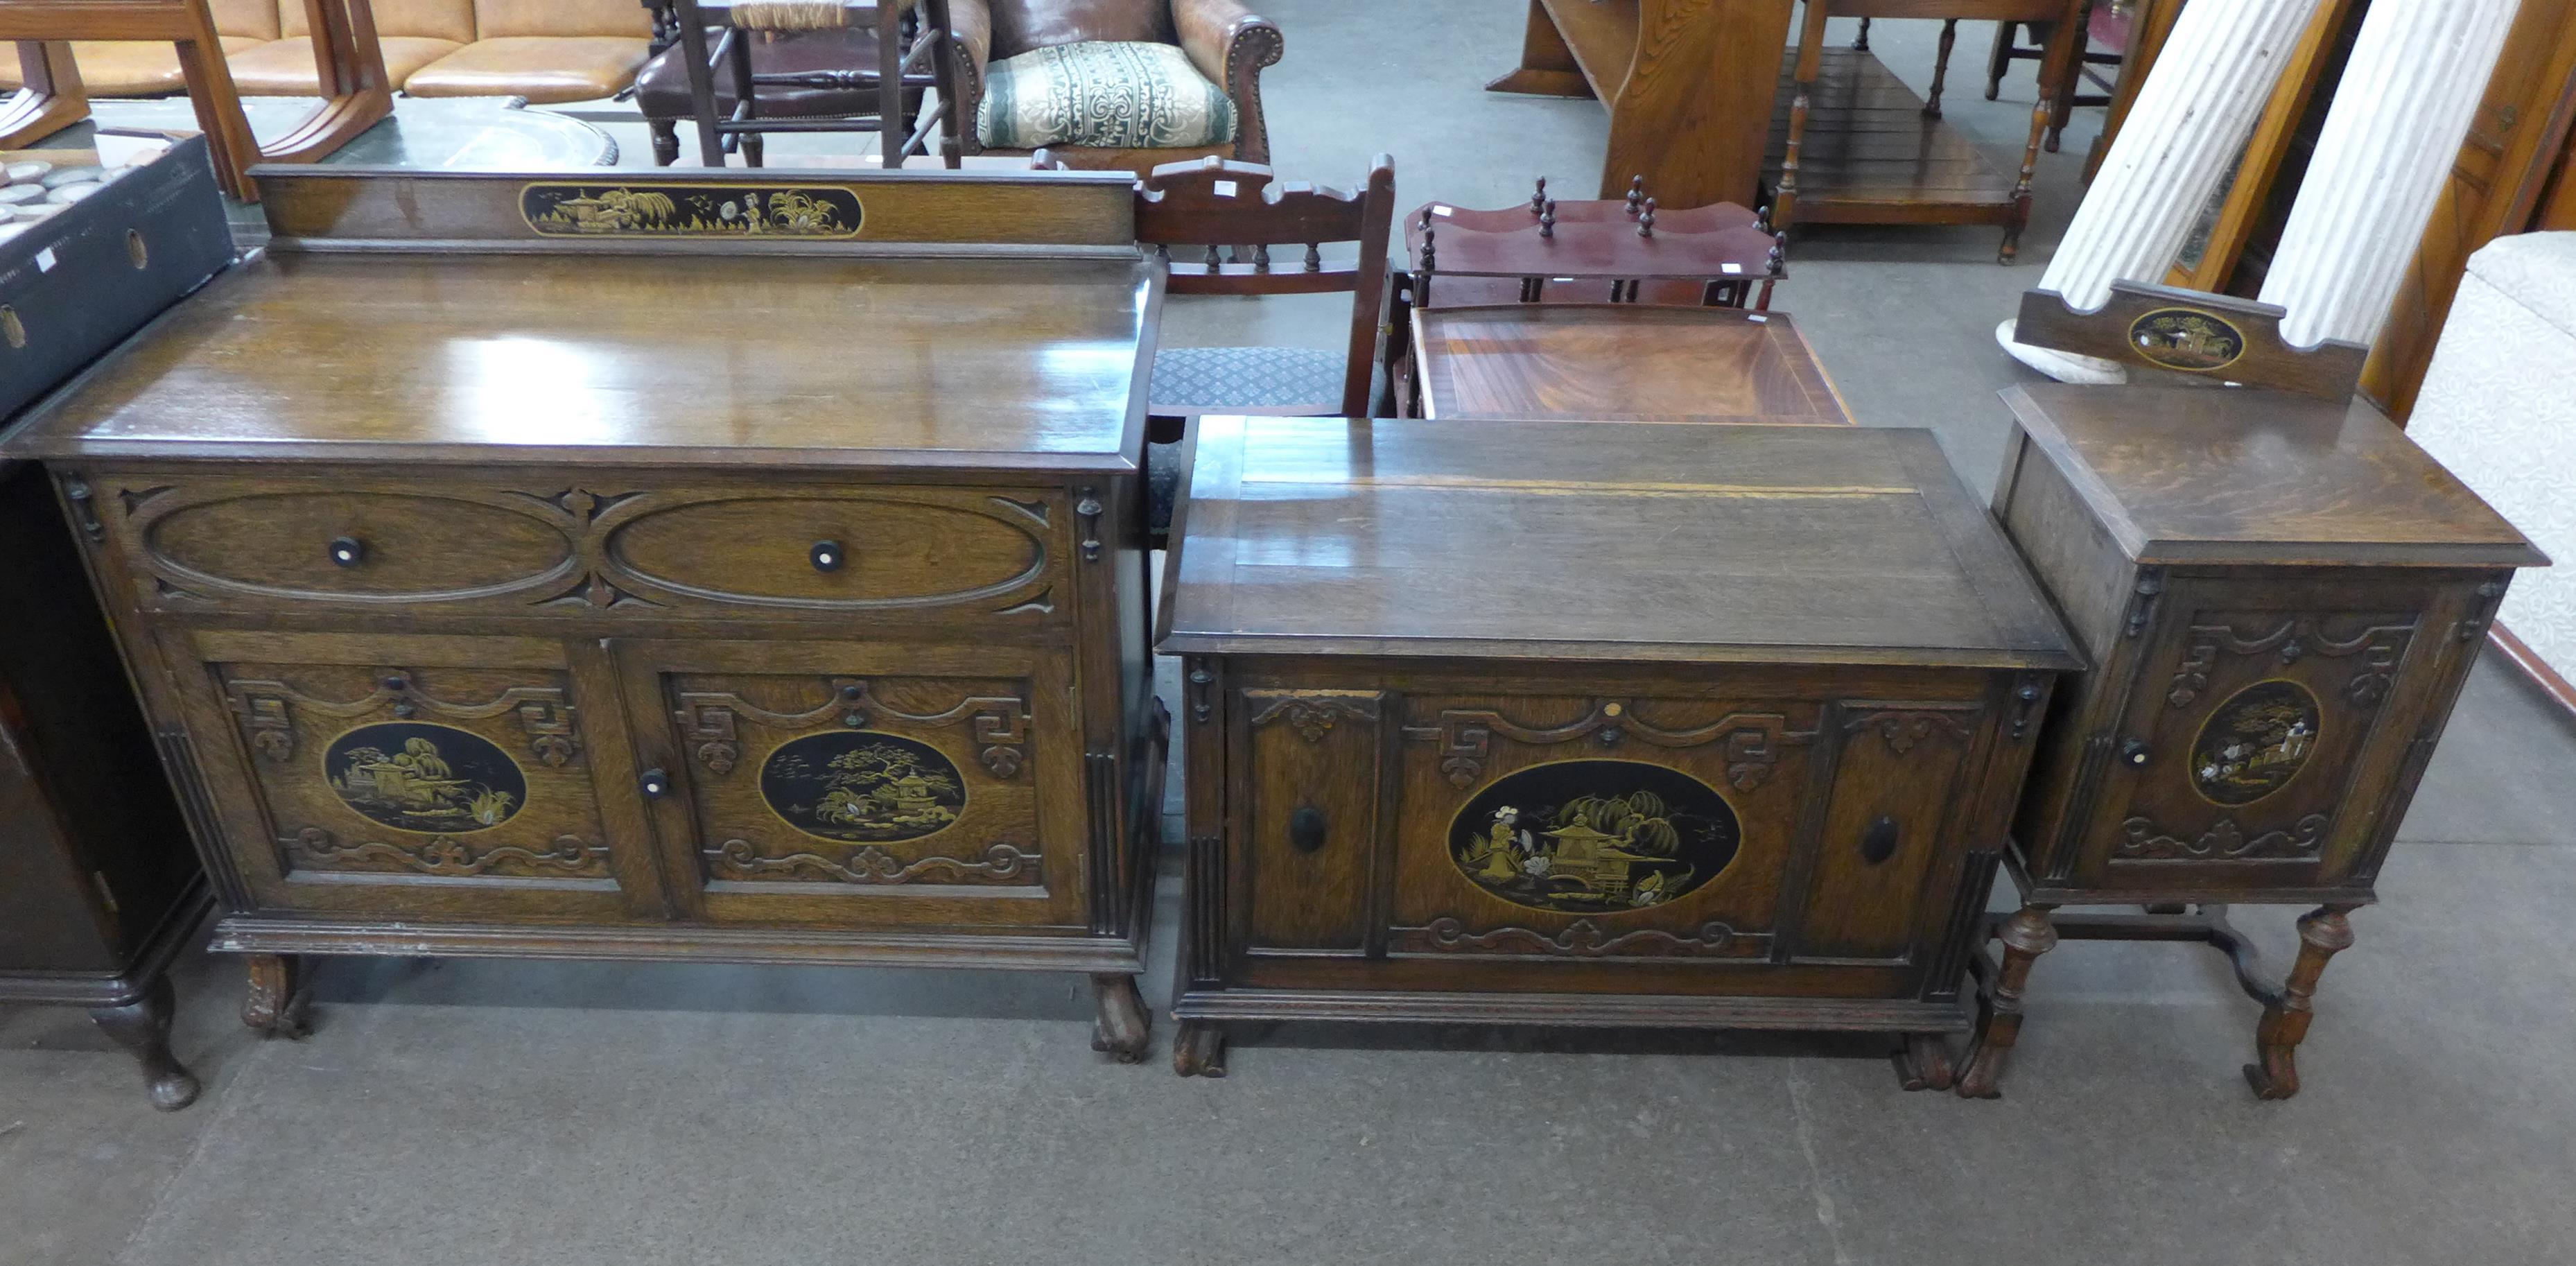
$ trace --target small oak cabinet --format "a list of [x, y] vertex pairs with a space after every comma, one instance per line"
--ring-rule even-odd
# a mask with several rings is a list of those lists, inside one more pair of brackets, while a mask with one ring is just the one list
[[[2094, 666], [2057, 695], [2005, 860], [2026, 904], [1997, 928], [2002, 961], [1977, 960], [1986, 981], [1981, 1035], [1958, 1089], [1988, 1097], [2019, 1029], [2021, 997], [2034, 958], [2063, 937], [2207, 941], [2230, 953], [2245, 991], [2266, 1005], [2247, 1079], [2267, 1099], [2296, 1093], [2294, 1056], [2326, 958], [2352, 942], [2347, 913], [2373, 900], [2375, 879], [2514, 569], [2547, 562], [2520, 534], [2395, 428], [2365, 409], [2275, 390], [2038, 385], [2003, 393], [2018, 422], [1994, 499], [1994, 511], [2051, 591]], [[2314, 904], [2300, 924], [2302, 950], [2283, 985], [2261, 979], [2246, 942], [2224, 919], [2229, 902]], [[2146, 913], [2058, 915], [2057, 906], [2145, 905]]]
[[[713, 227], [607, 242], [542, 240], [557, 186], [499, 177], [294, 172], [275, 178], [267, 207], [286, 237], [182, 306], [29, 425], [17, 450], [46, 460], [126, 648], [223, 903], [215, 946], [252, 955], [251, 1023], [295, 1029], [294, 954], [514, 955], [1029, 968], [1089, 973], [1100, 994], [1099, 1046], [1136, 1059], [1147, 1037], [1138, 994], [1161, 734], [1145, 666], [1144, 553], [1131, 526], [1160, 274], [1131, 250], [1125, 183], [1086, 177], [1004, 179], [994, 198], [1055, 190], [1053, 230], [1100, 211], [1094, 249], [1017, 244], [1011, 259], [883, 257], [862, 241], [730, 243]], [[976, 192], [958, 178], [763, 179], [664, 174], [647, 190], [588, 188], [577, 201], [649, 227], [661, 206], [824, 206], [796, 224], [970, 232], [942, 210]]]
[[1225, 1023], [1280, 1018], [1865, 1029], [1906, 1035], [1905, 1070], [1915, 1084], [1948, 1084], [1937, 1035], [1969, 1027], [1957, 991], [2053, 676], [2078, 664], [2038, 589], [1946, 465], [1928, 431], [1567, 422], [1210, 419], [1199, 429], [1161, 648], [1182, 655], [1190, 846], [1176, 1061], [1184, 1073], [1221, 1071]]

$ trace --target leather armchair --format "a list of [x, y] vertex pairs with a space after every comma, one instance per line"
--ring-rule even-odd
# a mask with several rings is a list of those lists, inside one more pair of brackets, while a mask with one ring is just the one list
[[1147, 170], [1160, 163], [1209, 154], [1260, 164], [1270, 161], [1259, 89], [1259, 71], [1280, 61], [1285, 45], [1278, 25], [1253, 13], [1237, 0], [949, 0], [962, 61], [957, 71], [961, 128], [967, 153], [986, 152], [975, 138], [974, 119], [982, 98], [987, 64], [1036, 49], [1092, 40], [1177, 44], [1201, 74], [1222, 87], [1236, 108], [1238, 123], [1234, 144], [1201, 149], [1107, 149], [1069, 145], [1049, 146], [1050, 152], [1074, 168]]

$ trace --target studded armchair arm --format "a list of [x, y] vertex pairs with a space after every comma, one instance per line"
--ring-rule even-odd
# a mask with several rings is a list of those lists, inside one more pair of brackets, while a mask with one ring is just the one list
[[949, 0], [949, 19], [958, 55], [955, 70], [958, 100], [954, 104], [963, 152], [979, 153], [983, 148], [977, 134], [976, 119], [984, 88], [984, 73], [991, 47], [992, 17], [987, 0]]
[[1266, 126], [1262, 111], [1258, 79], [1261, 69], [1278, 62], [1285, 51], [1282, 33], [1276, 24], [1251, 12], [1238, 0], [1172, 0], [1172, 11], [1179, 42], [1201, 73], [1224, 88], [1239, 113], [1236, 156], [1239, 161], [1266, 164], [1269, 160]]

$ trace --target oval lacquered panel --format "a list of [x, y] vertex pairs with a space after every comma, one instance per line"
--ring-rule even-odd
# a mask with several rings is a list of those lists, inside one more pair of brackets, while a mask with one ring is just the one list
[[1741, 823], [1730, 805], [1713, 788], [1678, 770], [1639, 761], [1574, 760], [1532, 766], [1502, 776], [1481, 790], [1457, 813], [1450, 830], [1451, 858], [1466, 877], [1488, 893], [1518, 905], [1552, 911], [1606, 913], [1647, 908], [1676, 899], [1709, 882], [1733, 860], [1741, 844]]
[[2241, 689], [2213, 708], [2194, 741], [2190, 774], [2194, 790], [2213, 803], [2228, 806], [2248, 805], [2282, 790], [2303, 770], [2316, 746], [2322, 719], [2318, 699], [2301, 684], [2277, 679], [2258, 682]]
[[[645, 514], [618, 528], [608, 541], [611, 560], [644, 582], [706, 598], [755, 604], [817, 606], [907, 605], [960, 599], [1005, 592], [1035, 577], [1045, 563], [1044, 546], [1032, 532], [993, 516], [943, 506], [879, 499], [776, 498], [695, 502]], [[830, 541], [846, 551], [828, 567], [818, 564], [817, 544]]]
[[467, 730], [433, 723], [400, 721], [362, 725], [343, 733], [328, 743], [323, 756], [324, 774], [332, 791], [345, 806], [379, 825], [426, 834], [465, 834], [497, 827], [518, 813], [528, 799], [524, 770], [496, 744]]
[[[319, 492], [258, 494], [212, 501], [176, 510], [150, 523], [145, 546], [155, 561], [183, 575], [248, 592], [281, 596], [351, 597], [429, 601], [475, 596], [544, 580], [570, 571], [573, 547], [560, 531], [537, 518], [477, 502], [433, 495]], [[334, 542], [356, 542], [355, 557], [344, 563], [335, 557]]]
[[901, 735], [865, 730], [844, 730], [806, 735], [782, 743], [765, 758], [759, 772], [759, 792], [773, 813], [801, 833], [832, 840], [879, 843], [918, 839], [946, 829], [965, 811], [967, 784], [955, 764], [933, 747]]

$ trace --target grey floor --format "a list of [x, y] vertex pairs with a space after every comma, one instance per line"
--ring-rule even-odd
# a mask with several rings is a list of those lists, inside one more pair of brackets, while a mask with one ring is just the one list
[[[2238, 1078], [2255, 1014], [2210, 952], [2185, 947], [2069, 945], [2041, 963], [2006, 1098], [1989, 1104], [1898, 1091], [1875, 1041], [1281, 1027], [1236, 1047], [1229, 1080], [1177, 1080], [1162, 1060], [1120, 1067], [1087, 1050], [1088, 1001], [1070, 980], [1002, 975], [404, 960], [323, 963], [318, 1031], [304, 1042], [257, 1042], [234, 1022], [238, 971], [202, 956], [183, 964], [179, 1051], [209, 1082], [203, 1101], [179, 1115], [149, 1111], [134, 1070], [77, 1011], [0, 1008], [0, 1262], [156, 1266], [577, 1263], [1549, 1262], [1909, 1263], [2557, 1262], [2576, 1256], [2576, 1013], [2561, 900], [2576, 880], [2576, 730], [2492, 661], [2473, 678], [2352, 948], [2328, 972], [2295, 1101], [2256, 1104]], [[1604, 125], [1596, 105], [1480, 93], [1518, 50], [1515, 0], [1265, 0], [1291, 50], [1266, 83], [1277, 163], [1293, 177], [1347, 181], [1389, 150], [1405, 196], [1502, 206], [1542, 173], [1577, 193], [1595, 173]], [[1822, 231], [1796, 243], [1781, 296], [1865, 424], [1934, 426], [1972, 484], [1990, 483], [2004, 429], [1993, 391], [2023, 377], [1989, 340], [2065, 225], [2098, 111], [2085, 111], [2044, 166], [2025, 264], [1997, 268], [1991, 229]], [[1173, 342], [1333, 341], [1334, 304], [1220, 300], [1174, 304]], [[1983, 26], [1967, 26], [1949, 116], [2004, 158], [2016, 157], [2033, 87], [2025, 62], [1994, 105], [1979, 99]], [[1898, 74], [1928, 80], [1933, 23], [1879, 22], [1873, 42]], [[1164, 994], [1178, 886], [1166, 876], [1148, 999]], [[2275, 956], [2290, 946], [2289, 910], [2245, 913]]]

